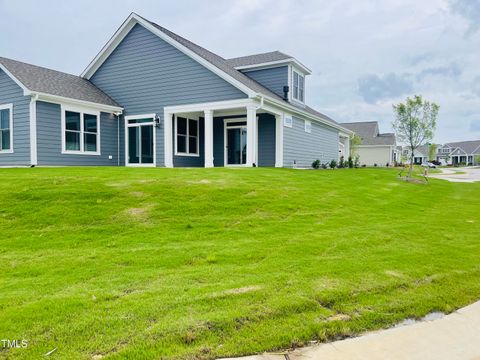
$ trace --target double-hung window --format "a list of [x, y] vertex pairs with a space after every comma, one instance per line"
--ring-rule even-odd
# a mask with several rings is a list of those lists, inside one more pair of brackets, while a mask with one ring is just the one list
[[8, 104], [6, 105], [0, 105], [0, 153], [9, 153], [13, 152], [13, 131], [12, 127], [13, 123], [13, 104]]
[[62, 126], [63, 130], [62, 153], [68, 153], [81, 154], [98, 155], [100, 154], [99, 113], [94, 111], [78, 111], [67, 109], [62, 109]]
[[311, 133], [312, 129], [312, 126], [311, 121], [307, 120], [305, 120], [305, 132], [310, 133]]
[[293, 70], [293, 98], [301, 102], [304, 102], [304, 76]]
[[176, 155], [185, 156], [199, 156], [199, 124], [198, 120], [181, 117], [176, 117], [175, 127], [176, 149]]

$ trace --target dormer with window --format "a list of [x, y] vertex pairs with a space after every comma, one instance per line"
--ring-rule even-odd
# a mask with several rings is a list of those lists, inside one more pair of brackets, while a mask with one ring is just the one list
[[[237, 69], [287, 101], [295, 103], [304, 107], [305, 101], [305, 76], [311, 74], [310, 70], [293, 57], [277, 51], [272, 52], [229, 59], [228, 62]], [[288, 85], [289, 92], [285, 94], [284, 90]]]

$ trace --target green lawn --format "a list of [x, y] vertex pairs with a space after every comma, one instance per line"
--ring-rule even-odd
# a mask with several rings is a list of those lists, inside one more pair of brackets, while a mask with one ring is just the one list
[[163, 169], [98, 168], [0, 169], [0, 339], [27, 339], [28, 348], [8, 350], [0, 347], [0, 357], [28, 359], [37, 358], [55, 348], [52, 359], [88, 359], [100, 354], [110, 359], [207, 358], [248, 354], [298, 346], [315, 339], [327, 341], [392, 325], [408, 317], [421, 317], [432, 311], [448, 312], [480, 299], [480, 183], [464, 184], [432, 179], [428, 185], [407, 183], [397, 180], [398, 169], [355, 169], [308, 171], [277, 169]]

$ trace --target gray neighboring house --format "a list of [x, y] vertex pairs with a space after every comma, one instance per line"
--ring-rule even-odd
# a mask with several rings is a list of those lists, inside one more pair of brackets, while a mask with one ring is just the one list
[[374, 121], [368, 122], [360, 122], [342, 123], [341, 125], [355, 133], [360, 137], [361, 143], [356, 151], [360, 158], [360, 162], [362, 165], [373, 166], [375, 165], [380, 166], [394, 165], [395, 163], [400, 161], [400, 152], [396, 144], [396, 139], [394, 133], [380, 133], [378, 122]]
[[453, 165], [465, 164], [466, 165], [479, 165], [480, 163], [479, 159], [480, 155], [480, 140], [476, 140], [472, 141], [452, 142], [438, 147], [437, 152], [437, 160], [446, 164]]
[[[417, 165], [419, 165], [426, 164], [429, 160], [429, 146], [427, 145], [420, 145], [414, 150], [413, 155], [413, 163]], [[403, 155], [405, 158], [407, 163], [409, 163], [412, 155], [411, 150], [408, 146], [404, 146], [403, 149]]]
[[136, 14], [132, 13], [80, 76], [72, 75], [0, 57], [0, 166], [97, 165], [180, 167], [248, 166], [309, 167], [316, 158], [325, 163], [338, 158], [340, 148], [347, 152], [352, 131], [305, 104], [305, 80], [311, 71], [296, 59], [279, 51], [230, 59], [225, 59]]

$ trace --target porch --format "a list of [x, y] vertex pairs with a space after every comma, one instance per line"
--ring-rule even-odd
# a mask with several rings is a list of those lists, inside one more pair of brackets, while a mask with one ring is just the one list
[[249, 99], [245, 100], [166, 107], [164, 111], [164, 150], [166, 167], [205, 167], [242, 166], [247, 167], [260, 166], [283, 167], [283, 154], [282, 147], [283, 133], [282, 114], [272, 109], [265, 108], [261, 103]]

